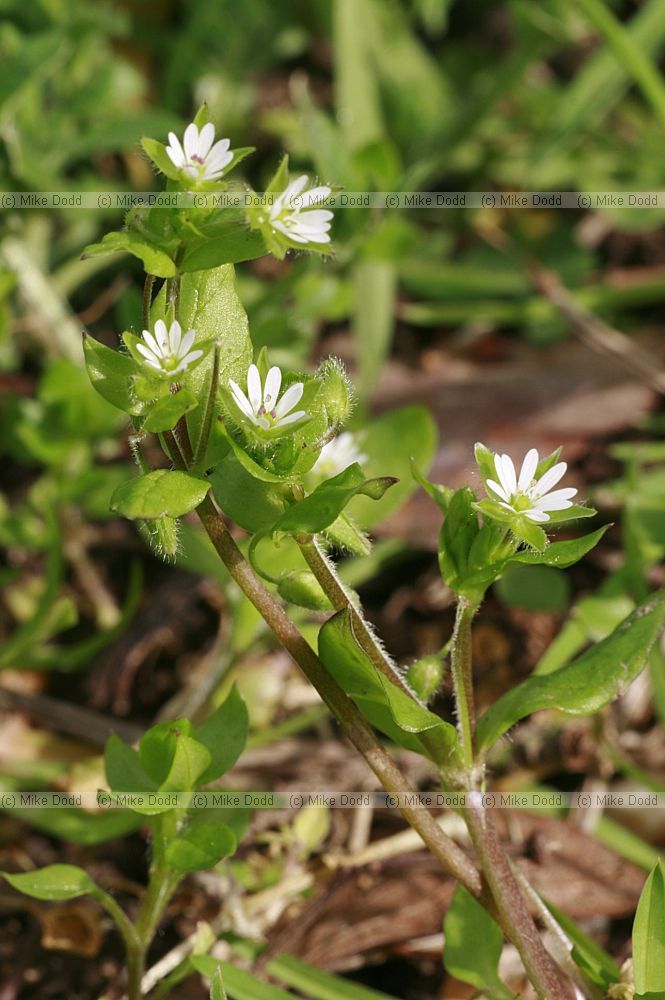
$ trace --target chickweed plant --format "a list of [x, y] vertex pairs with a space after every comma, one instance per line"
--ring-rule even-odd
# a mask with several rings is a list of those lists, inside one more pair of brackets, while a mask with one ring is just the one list
[[[559, 452], [542, 456], [533, 448], [523, 457], [494, 454], [482, 444], [476, 445], [477, 483], [456, 490], [429, 482], [414, 460], [411, 474], [440, 510], [439, 564], [443, 579], [456, 598], [456, 621], [449, 646], [456, 726], [427, 708], [444, 679], [444, 655], [399, 668], [365, 618], [357, 594], [342, 580], [335, 561], [339, 554], [369, 555], [368, 519], [360, 515], [398, 486], [393, 457], [403, 431], [397, 421], [392, 438], [345, 428], [353, 410], [354, 390], [341, 362], [328, 358], [313, 373], [280, 369], [262, 349], [257, 355], [234, 283], [234, 264], [271, 254], [280, 259], [290, 252], [330, 254], [332, 213], [325, 205], [333, 189], [303, 175], [292, 177], [285, 156], [263, 196], [249, 192], [243, 204], [218, 207], [214, 196], [228, 188], [227, 176], [251, 150], [233, 148], [228, 138], [218, 139], [204, 106], [181, 138], [171, 132], [167, 146], [146, 137], [142, 147], [172, 192], [194, 192], [193, 207], [133, 207], [124, 228], [85, 250], [88, 256], [123, 250], [140, 258], [146, 269], [143, 309], [134, 329], [121, 332], [117, 351], [85, 336], [83, 347], [90, 381], [103, 398], [130, 417], [137, 473], [113, 492], [111, 510], [135, 522], [155, 550], [167, 559], [177, 554], [179, 519], [194, 513], [231, 576], [299, 667], [413, 829], [459, 885], [446, 921], [446, 965], [491, 998], [512, 997], [497, 971], [503, 940], [511, 941], [540, 1000], [595, 998], [636, 987], [621, 982], [615, 964], [548, 909], [513, 866], [497, 835], [489, 804], [487, 760], [492, 747], [519, 721], [544, 708], [590, 716], [617, 697], [644, 667], [665, 620], [665, 592], [654, 594], [603, 640], [563, 667], [526, 678], [477, 717], [471, 659], [473, 622], [487, 590], [512, 565], [570, 567], [598, 544], [606, 527], [571, 538], [569, 528], [596, 512], [576, 499]], [[134, 923], [83, 870], [64, 864], [5, 878], [28, 895], [53, 900], [91, 894], [107, 909], [122, 935], [127, 951], [127, 990], [130, 1000], [140, 997], [146, 953], [169, 900], [185, 873], [207, 869], [233, 853], [247, 818], [235, 812], [192, 808], [197, 792], [233, 765], [245, 745], [247, 709], [235, 691], [204, 724], [196, 728], [186, 719], [158, 724], [133, 749], [113, 736], [105, 749], [109, 795], [134, 792], [152, 830], [152, 860], [148, 887]], [[421, 802], [382, 738], [421, 754], [435, 765], [468, 830], [473, 857], [452, 840]], [[296, 626], [301, 607], [327, 613], [314, 649]], [[641, 907], [641, 948], [654, 931], [649, 909], [664, 883], [658, 868]], [[266, 571], [265, 546], [291, 553], [282, 572]], [[141, 806], [140, 795], [177, 792], [175, 805]], [[165, 459], [154, 469], [145, 458], [148, 435], [157, 438]], [[639, 994], [654, 993], [648, 979], [655, 964], [640, 964]], [[220, 976], [215, 972], [212, 995], [225, 996]], [[232, 523], [250, 536], [240, 548]]]

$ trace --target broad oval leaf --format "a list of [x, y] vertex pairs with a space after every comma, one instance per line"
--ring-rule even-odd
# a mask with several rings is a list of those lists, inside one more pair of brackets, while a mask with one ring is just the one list
[[125, 482], [113, 492], [110, 504], [110, 509], [130, 519], [151, 519], [165, 517], [179, 517], [195, 509], [202, 501], [210, 488], [210, 484], [205, 480], [182, 471], [157, 470]]
[[661, 590], [646, 603], [639, 607], [606, 638], [570, 664], [549, 674], [532, 676], [504, 695], [484, 713], [478, 724], [478, 747], [486, 752], [496, 740], [521, 719], [537, 711], [548, 708], [556, 708], [572, 714], [591, 715], [618, 696], [645, 667], [652, 646], [662, 632], [665, 621], [665, 590]]
[[287, 532], [302, 532], [315, 535], [333, 524], [353, 497], [359, 494], [365, 495], [377, 500], [397, 481], [391, 477], [384, 477], [373, 479], [366, 479], [359, 464], [354, 463], [341, 473], [316, 487], [312, 493], [286, 510], [275, 524], [273, 530]]
[[484, 907], [462, 886], [457, 886], [444, 921], [444, 944], [443, 959], [446, 970], [458, 980], [468, 983], [500, 1000], [513, 1000], [513, 994], [500, 980], [498, 972], [499, 962], [503, 948], [503, 932]]
[[211, 755], [208, 749], [193, 735], [191, 723], [186, 718], [154, 725], [142, 737], [139, 748], [139, 756], [142, 765], [152, 780], [158, 784], [160, 791], [191, 791], [200, 784], [201, 777], [211, 764]]
[[218, 778], [229, 770], [236, 762], [244, 748], [247, 738], [249, 719], [246, 705], [235, 685], [226, 699], [204, 723], [195, 729], [194, 736], [210, 753], [210, 763], [198, 780], [198, 784], [206, 784]]
[[633, 962], [635, 987], [637, 994], [654, 994], [658, 996], [665, 996], [665, 939], [663, 932], [665, 925], [665, 874], [663, 862], [659, 859], [645, 883], [638, 905], [633, 926]]
[[211, 868], [223, 858], [231, 856], [235, 852], [237, 845], [233, 832], [224, 824], [199, 822], [180, 832], [178, 836], [169, 843], [166, 850], [166, 860], [170, 866], [181, 872], [203, 871]]
[[141, 413], [141, 404], [137, 402], [132, 393], [132, 379], [136, 372], [136, 365], [128, 355], [115, 351], [96, 341], [88, 335], [84, 333], [83, 342], [84, 357], [90, 382], [99, 394], [114, 406], [127, 413], [135, 415]]
[[95, 895], [100, 891], [91, 877], [82, 869], [76, 866], [65, 864], [55, 864], [30, 872], [15, 874], [4, 872], [0, 873], [13, 887], [27, 895], [40, 900], [68, 900], [84, 895]]

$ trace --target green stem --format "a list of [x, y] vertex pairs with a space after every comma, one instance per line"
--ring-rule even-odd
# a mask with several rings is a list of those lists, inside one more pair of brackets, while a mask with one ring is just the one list
[[142, 304], [142, 317], [143, 329], [150, 330], [150, 309], [152, 297], [152, 293], [154, 282], [154, 275], [146, 274], [144, 285]]
[[352, 596], [337, 575], [334, 565], [323, 551], [315, 536], [298, 536], [296, 540], [304, 558], [331, 603], [336, 610], [348, 609], [352, 630], [355, 640], [377, 669], [413, 699], [418, 700], [390, 657], [382, 648], [355, 603]]
[[220, 364], [220, 352], [219, 345], [215, 345], [210, 385], [204, 417], [201, 427], [195, 453], [192, 462], [192, 471], [206, 471], [200, 468], [204, 462], [211, 430], [217, 394]]
[[477, 609], [461, 596], [458, 600], [451, 650], [451, 669], [456, 707], [458, 728], [464, 760], [468, 773], [467, 777], [472, 781], [475, 764], [475, 712], [472, 671], [471, 621]]
[[169, 842], [177, 833], [178, 813], [174, 810], [153, 817], [152, 824], [153, 839], [152, 846], [152, 857], [149, 881], [133, 928], [135, 939], [133, 946], [127, 949], [128, 973], [128, 1000], [141, 1000], [141, 984], [145, 970], [146, 955], [167, 905], [181, 878], [167, 864], [165, 854]]

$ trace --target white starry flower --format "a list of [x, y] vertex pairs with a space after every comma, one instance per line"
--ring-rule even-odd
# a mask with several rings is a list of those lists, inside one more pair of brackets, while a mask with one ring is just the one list
[[499, 499], [500, 506], [514, 513], [525, 517], [534, 522], [546, 522], [550, 520], [549, 511], [560, 511], [572, 507], [572, 499], [578, 491], [574, 488], [565, 488], [552, 491], [553, 487], [560, 481], [567, 469], [565, 461], [555, 464], [539, 478], [535, 478], [536, 470], [539, 463], [539, 455], [537, 449], [530, 449], [524, 459], [518, 477], [511, 457], [507, 455], [494, 454], [494, 464], [499, 482], [488, 478], [486, 485]]
[[189, 178], [200, 181], [212, 181], [218, 179], [223, 173], [225, 168], [233, 159], [233, 154], [230, 148], [230, 140], [226, 138], [214, 143], [215, 129], [212, 123], [205, 124], [200, 130], [195, 123], [190, 123], [184, 132], [183, 145], [173, 131], [168, 133], [169, 144], [166, 148], [166, 152], [175, 167], [179, 168]]
[[144, 343], [139, 341], [135, 346], [149, 366], [162, 374], [171, 378], [186, 371], [189, 366], [203, 356], [204, 351], [200, 349], [190, 350], [195, 340], [195, 332], [192, 328], [183, 335], [179, 321], [173, 321], [168, 331], [165, 322], [160, 319], [155, 323], [154, 335], [144, 329], [142, 333]]
[[323, 185], [304, 191], [308, 181], [307, 175], [302, 175], [287, 185], [286, 189], [276, 198], [270, 210], [269, 219], [270, 226], [292, 241], [301, 244], [313, 243], [322, 244], [330, 242], [329, 228], [334, 215], [331, 211], [316, 207], [324, 202], [332, 192], [330, 187]]
[[305, 386], [301, 381], [290, 385], [279, 400], [282, 377], [281, 370], [274, 365], [267, 373], [263, 387], [260, 374], [256, 365], [252, 364], [248, 370], [247, 381], [247, 394], [241, 390], [238, 384], [231, 378], [229, 382], [235, 402], [244, 415], [255, 425], [265, 430], [280, 428], [296, 422], [307, 415], [303, 410], [292, 412], [302, 397]]
[[345, 431], [324, 445], [313, 467], [310, 472], [324, 479], [332, 478], [342, 472], [351, 465], [355, 463], [362, 464], [367, 460], [367, 456], [360, 451], [354, 436], [351, 432]]

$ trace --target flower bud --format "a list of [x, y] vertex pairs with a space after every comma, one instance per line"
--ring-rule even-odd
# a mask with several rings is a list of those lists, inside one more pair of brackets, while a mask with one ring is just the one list
[[321, 364], [315, 376], [321, 385], [319, 396], [322, 402], [331, 428], [339, 428], [347, 422], [353, 409], [353, 391], [351, 383], [341, 362], [335, 358], [329, 358]]
[[309, 570], [297, 570], [285, 574], [279, 581], [277, 587], [280, 596], [291, 603], [314, 611], [331, 610], [332, 606], [318, 581]]
[[429, 654], [413, 663], [408, 669], [406, 675], [407, 682], [421, 700], [427, 702], [438, 690], [441, 684], [443, 676], [443, 663], [439, 654]]

